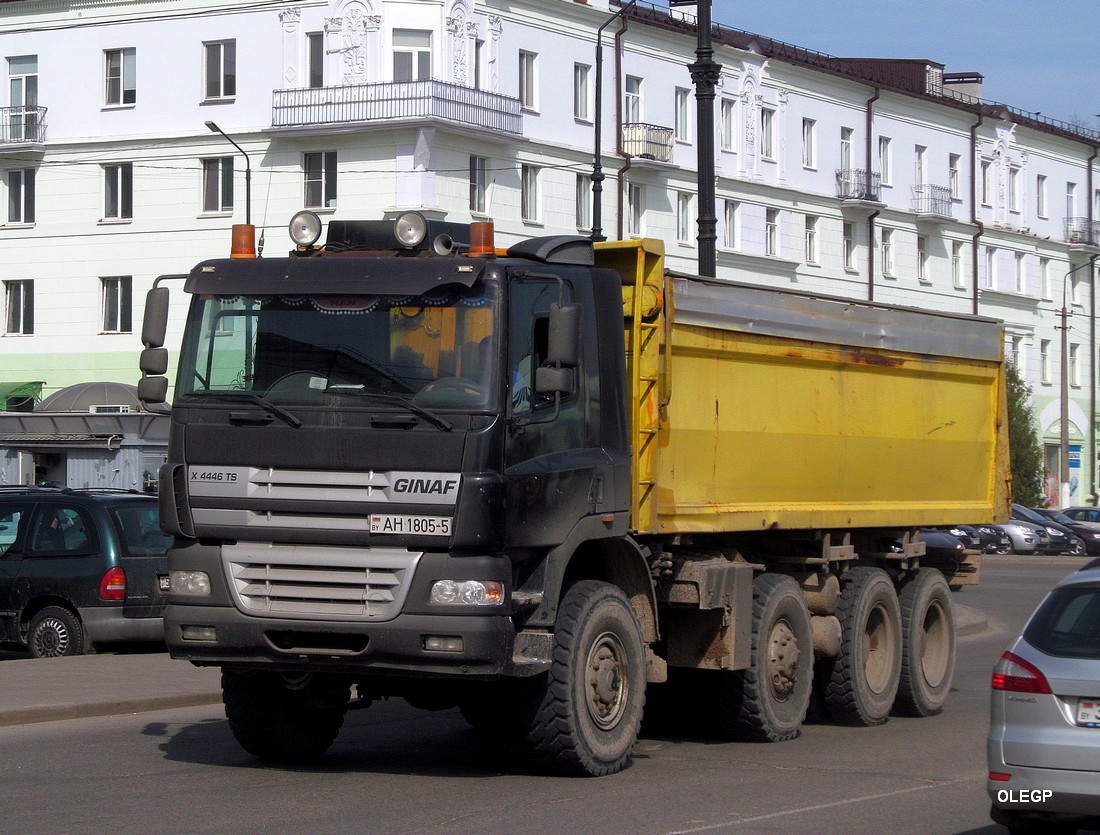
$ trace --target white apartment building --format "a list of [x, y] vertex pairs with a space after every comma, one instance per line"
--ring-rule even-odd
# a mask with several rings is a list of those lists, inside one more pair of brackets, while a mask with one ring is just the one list
[[[0, 345], [0, 409], [24, 409], [34, 398], [86, 380], [136, 383], [143, 295], [158, 275], [184, 273], [198, 260], [228, 254], [230, 224], [252, 220], [267, 253], [290, 249], [285, 226], [295, 211], [309, 207], [327, 219], [385, 218], [410, 209], [448, 220], [493, 219], [501, 245], [541, 234], [590, 233], [597, 213], [590, 182], [597, 120], [604, 175], [600, 231], [608, 238], [646, 236], [664, 239], [673, 269], [697, 271], [697, 107], [688, 65], [696, 59], [694, 17], [639, 3], [626, 10], [608, 0], [146, 0], [9, 0], [0, 5], [0, 69], [9, 76], [0, 122], [0, 169], [7, 214], [0, 217], [0, 263], [5, 323]], [[999, 318], [1007, 323], [1006, 351], [1031, 386], [1052, 473], [1058, 472], [1065, 367], [1074, 504], [1096, 491], [1095, 422], [1098, 354], [1093, 296], [1100, 245], [1100, 186], [1093, 177], [1100, 135], [980, 99], [980, 78], [925, 61], [838, 59], [718, 25], [714, 33], [715, 58], [722, 66], [714, 107], [718, 278]]]

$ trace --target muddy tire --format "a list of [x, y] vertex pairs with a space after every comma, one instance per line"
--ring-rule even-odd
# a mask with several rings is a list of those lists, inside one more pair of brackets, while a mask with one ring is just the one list
[[75, 613], [66, 608], [58, 606], [49, 606], [36, 613], [30, 622], [27, 637], [27, 645], [30, 656], [34, 658], [47, 658], [80, 655], [92, 650], [82, 623]]
[[928, 716], [941, 712], [950, 691], [956, 659], [956, 619], [949, 586], [939, 570], [922, 567], [903, 583], [898, 594], [902, 623], [902, 658], [900, 682], [893, 713], [905, 716]]
[[315, 760], [325, 752], [336, 738], [346, 713], [350, 687], [346, 681], [333, 676], [309, 675], [289, 680], [276, 673], [264, 672], [241, 672], [225, 669], [222, 673], [222, 686], [225, 711], [231, 729], [239, 744], [251, 755], [271, 762], [302, 764]]
[[621, 589], [606, 583], [586, 579], [570, 587], [559, 606], [550, 671], [535, 683], [526, 738], [537, 764], [555, 773], [585, 776], [601, 776], [618, 772], [626, 766], [636, 739], [644, 708], [646, 679], [644, 645], [639, 621]]
[[811, 619], [801, 589], [793, 579], [785, 575], [764, 574], [755, 578], [753, 585], [753, 611], [751, 645], [751, 664], [747, 669], [731, 673], [720, 673], [727, 683], [727, 693], [720, 707], [727, 732], [735, 738], [752, 741], [773, 742], [793, 739], [800, 734], [811, 699], [814, 661]]
[[900, 610], [896, 593], [890, 577], [881, 568], [854, 567], [841, 577], [841, 593], [836, 613], [842, 628], [841, 651], [832, 662], [823, 694], [830, 716], [835, 720], [848, 725], [873, 726], [887, 721], [897, 693], [901, 674], [902, 634]]

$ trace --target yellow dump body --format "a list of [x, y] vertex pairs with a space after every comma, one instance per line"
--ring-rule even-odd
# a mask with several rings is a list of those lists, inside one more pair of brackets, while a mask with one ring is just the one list
[[662, 242], [647, 240], [599, 244], [596, 263], [618, 270], [623, 278], [628, 372], [634, 437], [633, 530], [639, 533], [682, 533], [810, 529], [895, 528], [1007, 520], [1010, 497], [1002, 324], [988, 318], [943, 314], [678, 275], [664, 270]]

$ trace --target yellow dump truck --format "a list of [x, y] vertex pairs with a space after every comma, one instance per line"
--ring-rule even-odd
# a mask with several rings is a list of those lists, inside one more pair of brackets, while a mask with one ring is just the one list
[[[577, 237], [535, 238], [498, 251], [487, 227], [438, 222], [413, 213], [388, 221], [331, 221], [322, 246], [320, 220], [306, 213], [290, 224], [295, 246], [286, 258], [220, 258], [198, 264], [185, 279], [191, 302], [178, 364], [168, 462], [160, 472], [161, 524], [174, 535], [165, 635], [172, 657], [221, 667], [227, 716], [239, 743], [256, 756], [288, 761], [318, 757], [332, 744], [347, 711], [393, 695], [430, 710], [458, 706], [469, 722], [509, 734], [551, 771], [590, 775], [613, 774], [628, 761], [644, 711], [677, 713], [681, 703], [716, 736], [778, 741], [798, 736], [814, 691], [833, 720], [858, 726], [938, 712], [948, 696], [956, 657], [952, 587], [978, 581], [976, 553], [927, 554], [921, 528], [1006, 519], [1010, 501], [1001, 324], [986, 318], [941, 314], [669, 273], [658, 241], [593, 243]], [[139, 395], [151, 405], [167, 398], [167, 289], [158, 283], [147, 302]]]

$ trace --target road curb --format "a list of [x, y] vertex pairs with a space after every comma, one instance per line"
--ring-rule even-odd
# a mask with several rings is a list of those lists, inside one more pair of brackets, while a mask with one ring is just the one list
[[86, 703], [74, 702], [32, 706], [0, 710], [0, 727], [4, 727], [76, 719], [140, 713], [221, 703], [221, 692], [169, 695], [150, 698], [127, 699]]

